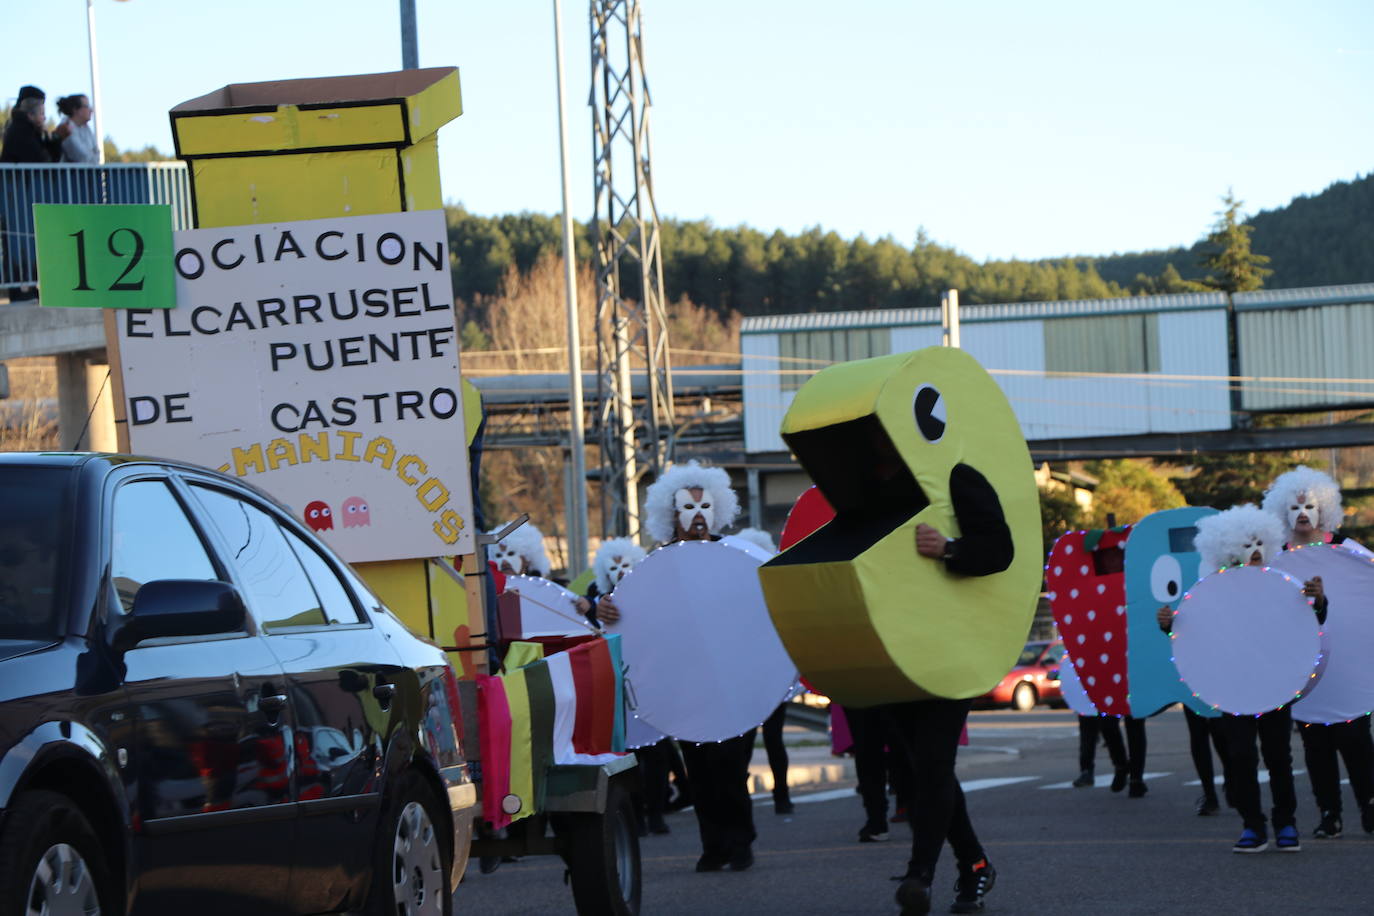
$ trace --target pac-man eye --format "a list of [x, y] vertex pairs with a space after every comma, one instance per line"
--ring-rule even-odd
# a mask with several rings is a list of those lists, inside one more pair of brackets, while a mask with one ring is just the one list
[[1174, 556], [1165, 554], [1158, 557], [1152, 567], [1150, 583], [1153, 597], [1164, 605], [1176, 601], [1181, 593], [1182, 573], [1180, 564]]
[[346, 510], [350, 513], [355, 513], [359, 510], [357, 505], [349, 505]]
[[331, 515], [331, 511], [327, 506], [321, 510], [321, 515], [325, 517], [329, 517]]
[[939, 390], [930, 385], [923, 385], [916, 392], [913, 403], [915, 421], [919, 431], [925, 439], [931, 442], [938, 442], [944, 435], [947, 420], [944, 400]]
[[311, 509], [308, 513], [310, 518], [316, 518], [320, 515], [319, 510], [315, 509]]

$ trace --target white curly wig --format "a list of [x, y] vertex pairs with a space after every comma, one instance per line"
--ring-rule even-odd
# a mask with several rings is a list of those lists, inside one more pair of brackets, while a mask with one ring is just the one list
[[646, 556], [646, 550], [629, 538], [615, 538], [604, 541], [598, 549], [593, 564], [596, 585], [600, 594], [605, 595], [614, 590], [616, 584], [610, 581], [610, 565], [617, 556], [635, 564]]
[[674, 464], [647, 489], [644, 507], [644, 527], [656, 542], [667, 542], [673, 539], [676, 526], [675, 494], [679, 489], [701, 487], [715, 510], [710, 534], [719, 534], [720, 530], [733, 523], [739, 512], [738, 500], [732, 488], [726, 471], [718, 467], [703, 466], [694, 459], [684, 464]]
[[[551, 565], [544, 548], [544, 539], [541, 531], [532, 522], [527, 522], [499, 541], [513, 550], [526, 560], [526, 574], [549, 578]], [[495, 560], [494, 545], [488, 545], [488, 559]], [[487, 533], [494, 533], [503, 525]]]
[[1252, 504], [1244, 504], [1197, 520], [1195, 546], [1201, 557], [1201, 569], [1203, 574], [1238, 563], [1244, 564], [1249, 557], [1242, 555], [1245, 543], [1257, 540], [1261, 542], [1260, 549], [1266, 565], [1284, 543], [1284, 527], [1274, 515]]
[[779, 553], [777, 547], [771, 535], [766, 531], [752, 527], [746, 527], [737, 532], [734, 536], [748, 541], [773, 554]]
[[1301, 493], [1317, 506], [1317, 529], [1330, 533], [1337, 528], [1342, 518], [1342, 496], [1338, 484], [1329, 475], [1306, 466], [1300, 466], [1277, 476], [1263, 497], [1263, 509], [1274, 514], [1285, 531], [1289, 531], [1288, 507], [1294, 504]]

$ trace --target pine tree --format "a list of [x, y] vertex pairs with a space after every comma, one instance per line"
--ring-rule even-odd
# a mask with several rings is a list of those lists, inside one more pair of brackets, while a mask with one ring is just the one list
[[1268, 256], [1255, 253], [1251, 250], [1252, 225], [1240, 222], [1239, 213], [1242, 202], [1236, 199], [1230, 188], [1223, 198], [1224, 209], [1217, 214], [1218, 218], [1206, 240], [1206, 247], [1201, 262], [1210, 272], [1203, 282], [1209, 288], [1230, 293], [1261, 289], [1266, 276], [1274, 272], [1263, 266], [1271, 261]]

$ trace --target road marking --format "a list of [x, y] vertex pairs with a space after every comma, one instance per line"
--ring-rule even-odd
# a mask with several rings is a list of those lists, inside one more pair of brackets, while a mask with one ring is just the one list
[[1031, 781], [1041, 777], [1035, 776], [1023, 776], [1023, 777], [989, 778], [975, 780], [961, 781], [961, 787], [965, 794], [971, 792]]
[[[965, 794], [972, 792], [1031, 781], [1041, 777], [1035, 776], [1022, 776], [1020, 777], [988, 778], [962, 781], [961, 786]], [[793, 795], [791, 800], [796, 804], [824, 802], [849, 797], [858, 797], [854, 787], [845, 788]], [[751, 796], [756, 806], [772, 804], [772, 793], [761, 793]]]
[[[1098, 788], [1109, 787], [1113, 779], [1113, 775], [1100, 775], [1095, 777], [1093, 787]], [[1074, 788], [1072, 780], [1040, 786], [1038, 788], [1045, 790]], [[1172, 775], [1168, 772], [1147, 772], [1142, 775], [1142, 779], [1146, 781]]]
[[[1259, 769], [1257, 774], [1258, 784], [1267, 784], [1270, 780], [1270, 773], [1265, 769]], [[1200, 786], [1202, 781], [1195, 779], [1184, 783], [1185, 786]], [[1297, 769], [1293, 771], [1293, 776], [1305, 775], [1307, 771], [1304, 769]]]

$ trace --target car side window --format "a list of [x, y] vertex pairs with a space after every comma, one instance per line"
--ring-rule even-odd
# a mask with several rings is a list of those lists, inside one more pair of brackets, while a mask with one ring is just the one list
[[333, 624], [356, 623], [360, 622], [358, 611], [344, 585], [340, 581], [334, 569], [317, 550], [294, 532], [284, 526], [282, 530], [287, 540], [304, 567], [319, 599], [328, 623]]
[[219, 577], [208, 552], [178, 501], [164, 481], [141, 480], [124, 484], [116, 490], [113, 503], [111, 577], [125, 612], [131, 611], [137, 590], [146, 582], [164, 579], [215, 579]]
[[1056, 644], [1049, 648], [1044, 658], [1044, 663], [1048, 665], [1054, 665], [1060, 662], [1066, 650], [1064, 644]]
[[327, 622], [322, 603], [303, 567], [284, 536], [275, 519], [255, 506], [223, 491], [193, 484], [192, 488], [228, 545], [229, 554], [226, 558], [236, 569], [251, 609], [265, 631], [289, 627], [322, 626]]

